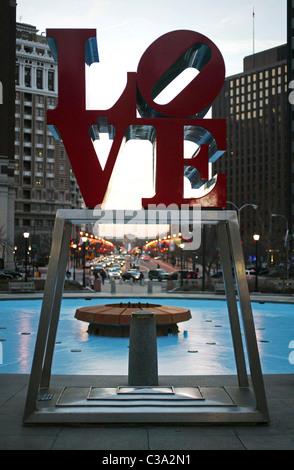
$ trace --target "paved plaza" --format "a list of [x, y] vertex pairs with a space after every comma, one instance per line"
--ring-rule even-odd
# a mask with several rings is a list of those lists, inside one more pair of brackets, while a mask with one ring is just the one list
[[[195, 450], [294, 450], [294, 375], [266, 375], [264, 378], [270, 417], [270, 423], [265, 425], [261, 424], [257, 425], [159, 425], [155, 424], [141, 425], [101, 425], [81, 426], [77, 425], [23, 426], [22, 421], [23, 412], [29, 376], [20, 374], [0, 374], [0, 450], [83, 450], [124, 451], [124, 455], [131, 455], [131, 451], [141, 450], [150, 453], [158, 451], [175, 452], [187, 452]], [[51, 382], [55, 384], [64, 384], [65, 376], [54, 376]], [[66, 377], [67, 382], [77, 385], [81, 379]], [[92, 383], [93, 377], [84, 376], [82, 380], [83, 384]], [[215, 383], [215, 377], [207, 377], [207, 382]], [[173, 381], [174, 378], [166, 377], [164, 381]], [[105, 376], [105, 383], [111, 379]], [[120, 380], [117, 376], [112, 380]]]

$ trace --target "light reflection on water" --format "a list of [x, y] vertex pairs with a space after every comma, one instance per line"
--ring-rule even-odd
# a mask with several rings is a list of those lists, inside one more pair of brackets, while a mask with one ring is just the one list
[[[191, 309], [192, 319], [179, 325], [179, 334], [157, 338], [158, 358], [158, 370], [161, 375], [235, 374], [236, 372], [229, 321], [227, 311], [226, 302], [221, 300], [157, 299], [153, 303], [168, 305], [181, 306]], [[62, 301], [52, 368], [52, 374], [67, 374], [128, 375], [128, 351], [129, 339], [93, 336], [87, 333], [88, 324], [75, 319], [74, 314], [77, 307], [113, 303], [113, 299], [99, 299], [87, 300], [82, 299], [66, 299]], [[0, 373], [30, 373], [37, 333], [42, 300], [28, 300], [14, 301], [0, 301], [0, 337], [2, 348], [2, 364], [0, 364]], [[289, 363], [289, 344], [294, 337], [293, 304], [261, 304], [252, 302], [252, 306], [263, 373], [293, 373], [294, 365]], [[143, 303], [151, 299], [139, 299]], [[133, 303], [137, 299], [128, 299]], [[118, 304], [122, 299], [116, 299]]]

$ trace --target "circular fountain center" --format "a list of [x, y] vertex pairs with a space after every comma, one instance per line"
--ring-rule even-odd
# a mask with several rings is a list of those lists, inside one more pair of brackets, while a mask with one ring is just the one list
[[150, 303], [132, 302], [120, 303], [104, 305], [83, 307], [76, 310], [75, 315], [76, 319], [89, 323], [88, 332], [89, 333], [105, 336], [128, 337], [129, 333], [131, 318], [132, 314], [142, 310], [155, 314], [156, 324], [157, 336], [164, 336], [170, 333], [174, 334], [178, 333], [178, 328], [177, 323], [186, 321], [191, 318], [191, 314], [190, 310], [182, 307], [167, 306]]

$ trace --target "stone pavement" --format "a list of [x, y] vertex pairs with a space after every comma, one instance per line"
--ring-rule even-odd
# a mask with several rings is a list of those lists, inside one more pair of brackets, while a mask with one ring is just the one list
[[[188, 454], [196, 450], [294, 450], [294, 375], [265, 375], [264, 378], [270, 417], [270, 424], [248, 425], [186, 425], [181, 424], [171, 425], [152, 424], [142, 425], [58, 425], [22, 426], [22, 419], [28, 384], [29, 376], [20, 374], [0, 374], [0, 450], [82, 450], [123, 451], [125, 455], [132, 455], [132, 451], [146, 451], [150, 454], [154, 454], [159, 451], [184, 453]], [[59, 385], [64, 384], [64, 376], [52, 376], [52, 383]], [[91, 381], [91, 377], [85, 375], [82, 379], [83, 384]], [[214, 376], [206, 379], [215, 383]], [[109, 455], [106, 451], [100, 455]], [[75, 381], [75, 377], [69, 379]]]

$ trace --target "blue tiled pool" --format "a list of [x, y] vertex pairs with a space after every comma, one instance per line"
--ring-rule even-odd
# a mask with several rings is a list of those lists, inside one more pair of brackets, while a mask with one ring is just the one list
[[[181, 375], [236, 374], [226, 302], [221, 300], [200, 300], [154, 299], [154, 303], [166, 305], [183, 306], [191, 310], [192, 318], [187, 322], [179, 323], [179, 334], [165, 337], [158, 337], [158, 370], [160, 375]], [[128, 351], [129, 339], [92, 336], [87, 333], [87, 324], [73, 318], [77, 307], [113, 303], [112, 299], [98, 299], [88, 300], [82, 299], [64, 299], [62, 303], [52, 368], [52, 374], [69, 374], [128, 375]], [[41, 308], [41, 300], [9, 300], [0, 302], [0, 373], [30, 373], [36, 339]], [[252, 302], [252, 306], [263, 374], [294, 373], [294, 361], [289, 360], [290, 354], [294, 347], [294, 306], [289, 304], [259, 303]], [[151, 299], [140, 299], [141, 302], [147, 302]], [[115, 302], [125, 301], [116, 298]], [[135, 303], [137, 299], [129, 299]]]

